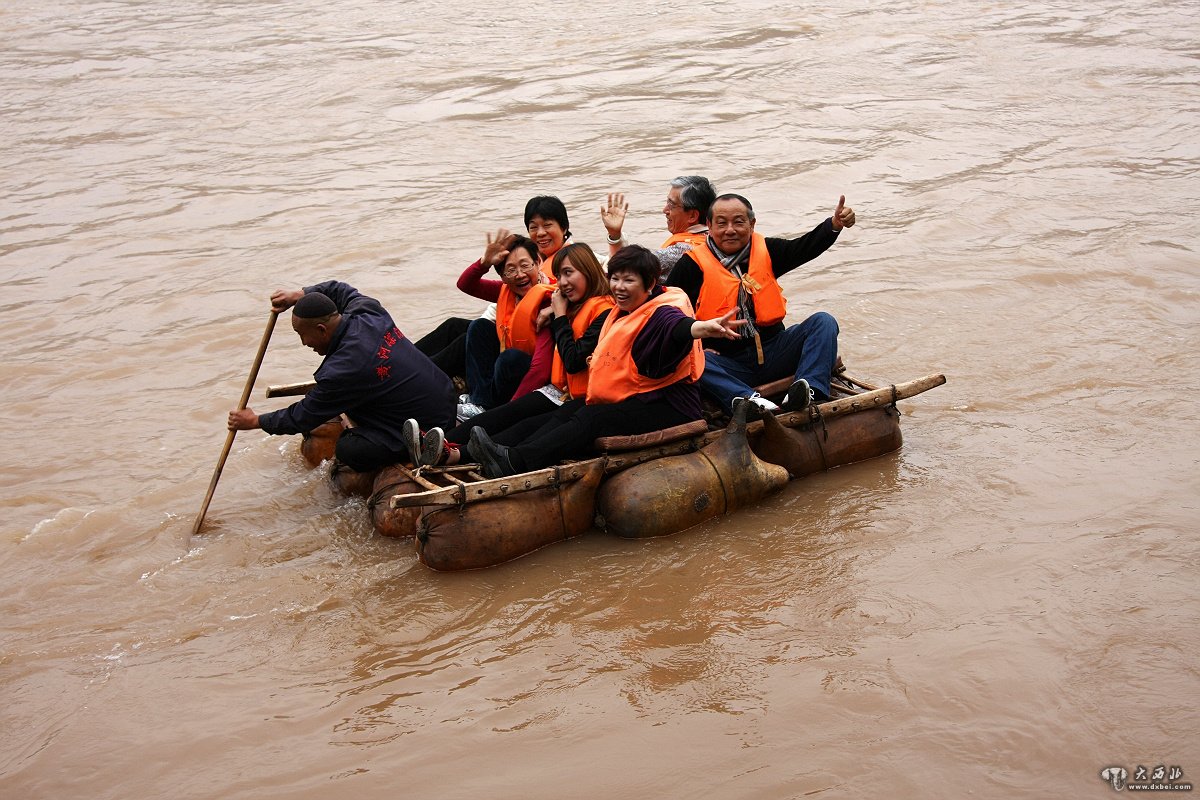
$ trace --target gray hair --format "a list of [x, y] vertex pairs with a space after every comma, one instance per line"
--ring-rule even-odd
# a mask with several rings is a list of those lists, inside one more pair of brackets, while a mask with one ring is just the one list
[[700, 214], [700, 220], [706, 219], [711, 205], [715, 200], [716, 196], [715, 189], [707, 177], [696, 175], [687, 175], [677, 177], [670, 182], [670, 186], [680, 189], [681, 204], [684, 210], [697, 210]]

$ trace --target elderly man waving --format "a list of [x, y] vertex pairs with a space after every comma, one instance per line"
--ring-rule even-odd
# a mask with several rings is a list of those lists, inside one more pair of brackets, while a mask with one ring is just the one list
[[[666, 277], [682, 255], [697, 246], [702, 245], [708, 233], [706, 221], [709, 208], [716, 197], [716, 192], [708, 178], [697, 175], [683, 175], [671, 180], [662, 212], [670, 235], [659, 249], [652, 251], [660, 263], [660, 279]], [[615, 254], [625, 243], [622, 230], [628, 207], [622, 193], [608, 194], [607, 206], [601, 206], [601, 219], [607, 230], [610, 256]]]
[[739, 319], [747, 320], [737, 340], [705, 340], [706, 362], [698, 386], [729, 412], [736, 397], [746, 397], [764, 410], [775, 411], [780, 407], [753, 391], [752, 386], [791, 376], [795, 378], [783, 402], [784, 410], [798, 410], [829, 397], [831, 374], [837, 358], [838, 323], [828, 312], [817, 312], [798, 324], [785, 327], [786, 301], [777, 279], [823, 253], [837, 240], [840, 231], [855, 224], [855, 216], [842, 195], [832, 216], [801, 237], [794, 239], [766, 238], [755, 232], [755, 214], [749, 200], [739, 194], [723, 194], [715, 199], [707, 216], [709, 231], [706, 243], [681, 256], [665, 282], [684, 290], [695, 307], [697, 318], [718, 317], [737, 307]]

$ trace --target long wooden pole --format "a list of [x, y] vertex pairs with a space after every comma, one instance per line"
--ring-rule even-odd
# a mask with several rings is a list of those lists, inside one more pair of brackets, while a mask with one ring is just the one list
[[[265, 355], [278, 315], [278, 311], [272, 310], [238, 406], [238, 411], [246, 408], [258, 373]], [[190, 534], [195, 536], [200, 530], [227, 458], [231, 450], [237, 431], [229, 429], [225, 443], [210, 483], [205, 499]]]

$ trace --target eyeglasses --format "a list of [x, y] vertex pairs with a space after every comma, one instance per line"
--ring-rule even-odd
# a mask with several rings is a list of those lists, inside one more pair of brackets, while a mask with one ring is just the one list
[[667, 198], [666, 203], [667, 207], [673, 210], [678, 210], [684, 207], [679, 203], [674, 202], [671, 198]]
[[502, 277], [509, 278], [515, 277], [521, 273], [529, 273], [537, 270], [537, 265], [531, 261], [523, 261], [513, 265], [506, 266], [502, 272]]

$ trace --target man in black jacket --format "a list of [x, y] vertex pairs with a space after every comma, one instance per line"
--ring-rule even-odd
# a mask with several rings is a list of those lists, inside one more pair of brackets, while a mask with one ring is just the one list
[[777, 411], [779, 407], [753, 390], [753, 386], [790, 376], [794, 379], [783, 402], [784, 410], [803, 410], [812, 400], [823, 401], [829, 398], [831, 372], [836, 362], [838, 324], [828, 312], [816, 312], [797, 325], [784, 325], [787, 303], [777, 279], [825, 252], [837, 240], [841, 229], [855, 225], [855, 215], [842, 195], [832, 216], [804, 235], [795, 239], [765, 238], [755, 232], [755, 214], [749, 200], [738, 194], [721, 194], [708, 211], [709, 232], [706, 241], [680, 257], [665, 283], [683, 289], [696, 309], [696, 318], [716, 318], [737, 307], [739, 319], [745, 320], [739, 339], [706, 341], [705, 369], [697, 385], [729, 413], [735, 398], [744, 397], [763, 410]]
[[271, 434], [305, 433], [345, 413], [355, 426], [342, 432], [335, 450], [337, 459], [351, 469], [364, 472], [402, 461], [414, 460], [405, 444], [403, 429], [405, 420], [415, 418], [423, 429], [452, 426], [455, 418], [455, 397], [451, 380], [412, 344], [378, 302], [345, 283], [330, 281], [298, 290], [277, 290], [271, 297], [272, 307], [277, 313], [293, 307], [292, 326], [303, 344], [325, 358], [314, 374], [316, 385], [303, 399], [282, 410], [258, 415], [250, 408], [229, 412], [228, 427], [232, 430], [262, 429]]

